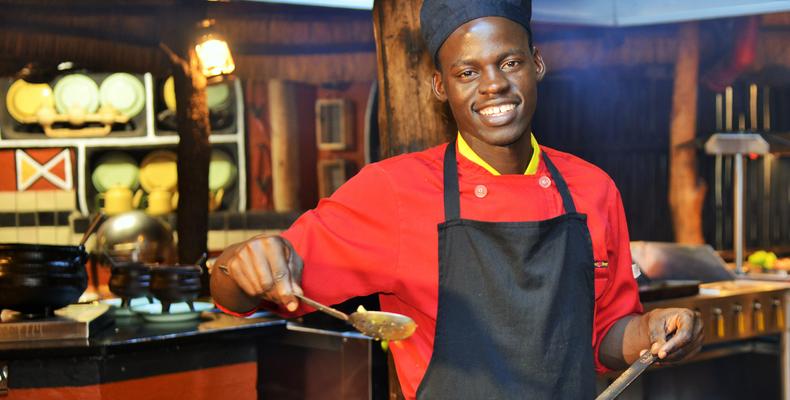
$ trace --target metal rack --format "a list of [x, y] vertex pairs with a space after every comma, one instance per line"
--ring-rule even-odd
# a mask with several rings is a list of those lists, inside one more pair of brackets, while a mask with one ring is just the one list
[[734, 133], [717, 133], [712, 135], [705, 144], [705, 150], [708, 154], [721, 155], [734, 155], [734, 205], [733, 209], [734, 221], [734, 233], [733, 237], [735, 256], [736, 274], [743, 275], [744, 241], [744, 220], [743, 216], [744, 188], [744, 155], [751, 154], [765, 155], [770, 152], [770, 144], [758, 133], [736, 132]]

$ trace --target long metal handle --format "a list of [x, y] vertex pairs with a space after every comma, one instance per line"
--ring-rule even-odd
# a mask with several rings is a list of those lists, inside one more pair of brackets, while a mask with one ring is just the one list
[[90, 221], [88, 226], [81, 239], [79, 245], [84, 246], [90, 236], [94, 231], [97, 227], [104, 216], [103, 212], [97, 212]]
[[656, 361], [657, 357], [648, 351], [640, 357], [627, 369], [609, 386], [595, 399], [598, 400], [613, 400], [618, 396], [643, 372], [654, 362]]
[[295, 296], [308, 305], [318, 310], [328, 314], [336, 318], [340, 319], [344, 321], [348, 321], [350, 316], [336, 309], [324, 305], [306, 297], [298, 294], [293, 294]]

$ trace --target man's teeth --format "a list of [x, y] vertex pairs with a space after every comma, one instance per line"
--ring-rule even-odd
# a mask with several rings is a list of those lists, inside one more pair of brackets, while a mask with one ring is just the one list
[[512, 110], [515, 108], [515, 104], [504, 104], [506, 105], [486, 107], [480, 110], [480, 114], [487, 116], [492, 116], [496, 115], [503, 114]]

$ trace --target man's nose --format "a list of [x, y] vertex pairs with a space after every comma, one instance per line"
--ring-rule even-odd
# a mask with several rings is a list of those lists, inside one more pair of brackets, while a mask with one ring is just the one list
[[484, 69], [482, 74], [479, 88], [480, 94], [492, 94], [499, 93], [505, 90], [509, 87], [509, 82], [505, 76], [503, 71], [498, 68], [493, 67]]

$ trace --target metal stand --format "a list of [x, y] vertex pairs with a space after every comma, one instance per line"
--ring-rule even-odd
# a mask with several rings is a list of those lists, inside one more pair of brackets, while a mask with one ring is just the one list
[[769, 153], [769, 145], [761, 135], [752, 133], [716, 133], [711, 136], [705, 144], [705, 149], [708, 154], [723, 155], [734, 155], [734, 188], [733, 229], [734, 233], [733, 237], [736, 267], [735, 272], [738, 276], [743, 274], [744, 246], [744, 217], [743, 212], [744, 204], [744, 179], [743, 154], [756, 154], [763, 155]]

